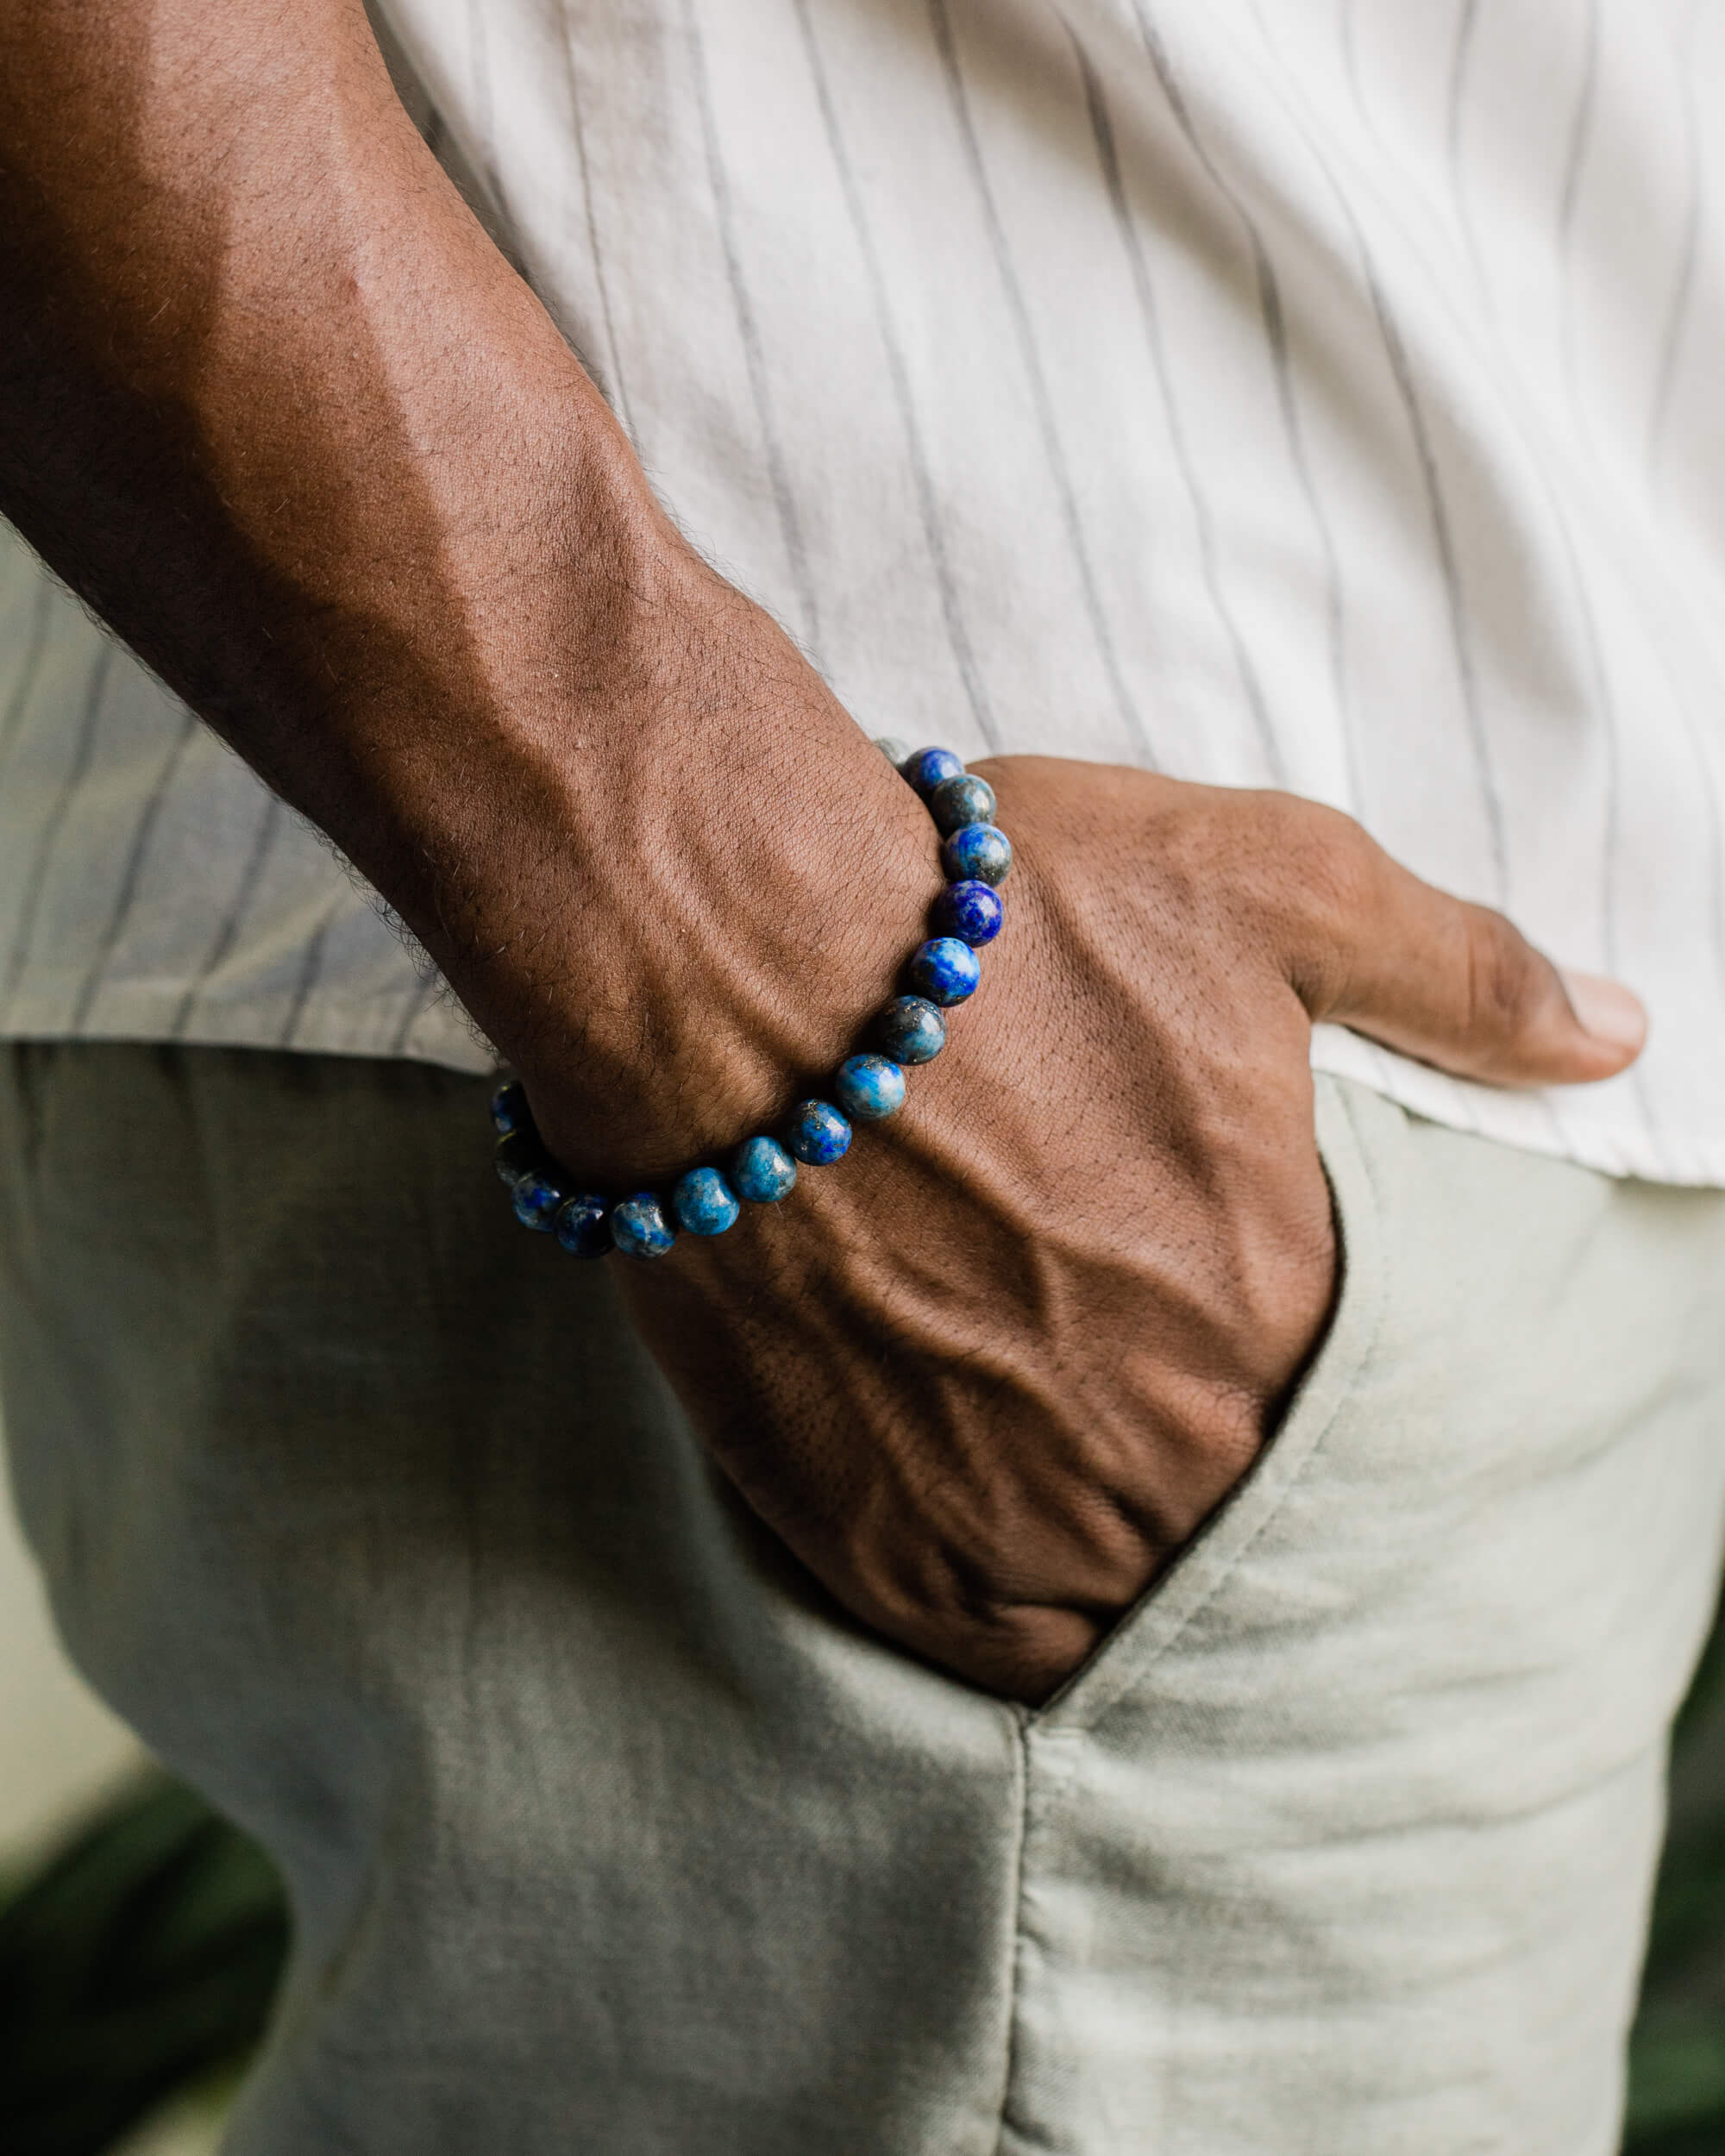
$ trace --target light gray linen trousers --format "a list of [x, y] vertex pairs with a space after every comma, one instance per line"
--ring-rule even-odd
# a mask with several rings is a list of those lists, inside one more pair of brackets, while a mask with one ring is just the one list
[[21, 1510], [79, 1664], [161, 1753], [269, 1845], [292, 1883], [297, 1949], [272, 2042], [231, 2134], [232, 2156], [1609, 2156], [1662, 1808], [1665, 1738], [1716, 1592], [1725, 1453], [1725, 1194], [1638, 1185], [1440, 1128], [1339, 1079], [1320, 1080], [1320, 1137], [1346, 1247], [1335, 1322], [1282, 1428], [1235, 1497], [1057, 1699], [1029, 1714], [918, 1665], [854, 1625], [727, 1494], [621, 1317], [608, 1275], [516, 1229], [489, 1169], [482, 1082], [412, 1065], [206, 1049], [36, 1044], [0, 1060], [0, 1375]]

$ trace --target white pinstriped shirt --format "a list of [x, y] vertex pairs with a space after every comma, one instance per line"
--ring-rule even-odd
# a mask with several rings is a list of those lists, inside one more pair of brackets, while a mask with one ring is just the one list
[[[1314, 1057], [1443, 1121], [1617, 1172], [1725, 1185], [1725, 0], [387, 0], [407, 99], [601, 383], [684, 529], [789, 627], [871, 733], [1137, 762], [1215, 782], [1278, 785], [1345, 806], [1425, 876], [1501, 906], [1562, 961], [1626, 977], [1651, 1005], [1653, 1036], [1640, 1068], [1603, 1087], [1516, 1097], [1455, 1082], [1325, 1028]], [[339, 862], [9, 542], [0, 560], [0, 1034], [160, 1038], [486, 1062]]]

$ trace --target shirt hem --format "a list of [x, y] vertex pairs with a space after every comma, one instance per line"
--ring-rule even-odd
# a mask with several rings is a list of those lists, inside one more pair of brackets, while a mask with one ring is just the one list
[[399, 992], [386, 999], [347, 1000], [325, 994], [300, 1005], [290, 997], [238, 1006], [201, 1004], [185, 1018], [184, 987], [107, 984], [97, 1012], [79, 1025], [67, 1024], [59, 998], [26, 993], [14, 997], [0, 1018], [0, 1039], [110, 1041], [231, 1048], [424, 1062], [469, 1075], [488, 1075], [499, 1069], [500, 1058], [477, 1034], [445, 987], [426, 983], [405, 1015]]
[[[419, 1062], [474, 1077], [492, 1075], [501, 1061], [480, 1038], [446, 988], [424, 984], [404, 1019], [400, 997], [354, 1000], [323, 994], [303, 1004], [200, 1005], [185, 1019], [183, 985], [109, 984], [100, 1000], [101, 1009], [79, 1026], [67, 1025], [60, 999], [27, 992], [15, 996], [0, 1018], [0, 1039], [70, 1039], [160, 1043]], [[1315, 1070], [1358, 1082], [1427, 1120], [1519, 1150], [1559, 1158], [1611, 1176], [1682, 1187], [1725, 1188], [1725, 1135], [1664, 1127], [1652, 1133], [1639, 1119], [1607, 1121], [1580, 1111], [1584, 1087], [1512, 1093], [1452, 1078], [1340, 1028], [1326, 1025], [1314, 1029], [1311, 1062]]]

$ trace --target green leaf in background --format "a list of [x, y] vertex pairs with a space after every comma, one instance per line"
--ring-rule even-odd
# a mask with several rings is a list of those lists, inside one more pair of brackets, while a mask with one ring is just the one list
[[0, 2147], [9, 2156], [98, 2156], [166, 2096], [255, 2046], [267, 2021], [285, 1954], [289, 1926], [278, 1876], [256, 1846], [182, 1786], [154, 1775], [114, 1802], [0, 1909]]
[[1671, 1822], [1657, 1888], [1639, 2014], [1631, 2042], [1629, 2096], [1624, 2147], [1633, 2156], [1725, 2156], [1725, 1622], [1717, 1620], [1677, 1724], [1672, 1747]]

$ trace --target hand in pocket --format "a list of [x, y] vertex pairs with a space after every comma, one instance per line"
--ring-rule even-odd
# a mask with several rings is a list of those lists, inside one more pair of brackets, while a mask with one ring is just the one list
[[1507, 1084], [1596, 1080], [1631, 1062], [1640, 1040], [1640, 1006], [1611, 984], [1563, 980], [1501, 917], [1442, 895], [1397, 866], [1346, 817], [1285, 795], [1217, 790], [1076, 761], [1010, 757], [983, 765], [1017, 851], [1006, 927], [941, 1058], [918, 1074], [906, 1110], [855, 1146], [841, 1170], [805, 1176], [791, 1204], [751, 1213], [743, 1231], [623, 1274], [630, 1308], [715, 1455], [756, 1510], [849, 1608], [903, 1645], [983, 1688], [1034, 1702], [1057, 1687], [1239, 1481], [1322, 1333], [1336, 1283], [1331, 1207], [1314, 1139], [1309, 1025], [1329, 1017], [1453, 1071]]

